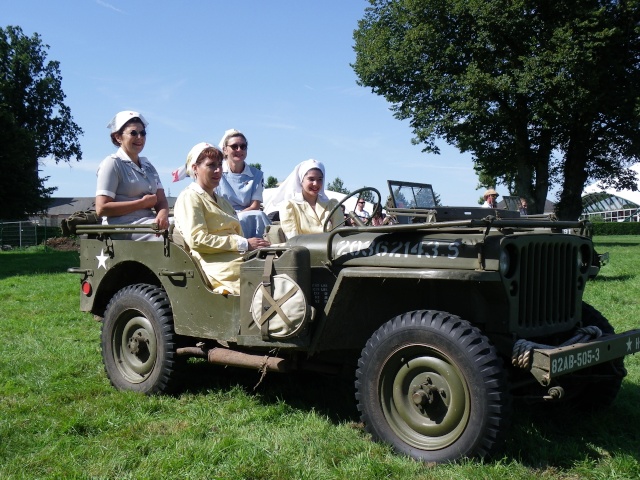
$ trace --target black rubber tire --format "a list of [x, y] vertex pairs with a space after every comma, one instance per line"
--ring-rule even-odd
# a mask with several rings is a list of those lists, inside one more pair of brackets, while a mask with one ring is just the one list
[[[621, 388], [622, 382], [627, 373], [624, 364], [624, 357], [597, 365], [579, 372], [574, 376], [570, 377], [569, 381], [573, 384], [578, 393], [568, 400], [572, 405], [583, 410], [594, 411], [609, 407], [615, 400]], [[596, 309], [592, 306], [583, 302], [582, 307], [582, 326], [595, 326], [601, 329], [604, 337], [615, 333], [614, 329], [606, 318]], [[559, 382], [562, 384], [562, 377]]]
[[117, 292], [107, 306], [103, 322], [101, 339], [102, 355], [106, 373], [112, 385], [117, 389], [141, 392], [147, 394], [165, 393], [171, 391], [176, 386], [176, 347], [172, 313], [168, 297], [162, 288], [146, 284], [138, 284], [126, 287]]
[[495, 454], [503, 445], [510, 418], [510, 401], [503, 364], [495, 349], [476, 327], [456, 316], [436, 311], [413, 311], [396, 317], [379, 328], [368, 341], [361, 354], [356, 375], [356, 398], [365, 428], [376, 440], [390, 444], [396, 451], [422, 461], [439, 463], [454, 461], [463, 457], [486, 457]]

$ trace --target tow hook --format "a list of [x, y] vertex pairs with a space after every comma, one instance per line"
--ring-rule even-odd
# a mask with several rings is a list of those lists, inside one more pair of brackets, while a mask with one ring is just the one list
[[564, 389], [561, 387], [557, 386], [555, 387], [551, 387], [548, 391], [548, 395], [544, 396], [542, 400], [549, 401], [556, 401], [561, 399], [564, 395]]

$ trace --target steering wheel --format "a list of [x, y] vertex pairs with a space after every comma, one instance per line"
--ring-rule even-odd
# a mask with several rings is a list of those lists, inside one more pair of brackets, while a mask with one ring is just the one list
[[373, 211], [370, 217], [363, 221], [353, 212], [349, 212], [348, 215], [357, 226], [367, 226], [371, 224], [373, 215], [381, 206], [381, 194], [376, 188], [370, 187], [363, 187], [352, 192], [346, 196], [332, 209], [324, 223], [323, 232], [329, 232], [345, 224], [347, 218], [337, 225], [333, 226], [329, 229], [329, 223], [335, 212], [351, 198], [357, 195], [359, 197], [362, 192], [368, 191], [374, 193], [377, 197], [377, 201], [374, 205]]

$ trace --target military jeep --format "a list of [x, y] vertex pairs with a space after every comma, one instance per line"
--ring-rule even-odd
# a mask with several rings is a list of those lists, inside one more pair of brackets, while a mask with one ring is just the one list
[[[523, 216], [510, 210], [436, 206], [431, 185], [389, 180], [388, 225], [370, 226], [351, 214], [354, 226], [325, 226], [325, 233], [298, 236], [246, 255], [241, 270], [241, 295], [214, 294], [198, 263], [174, 231], [159, 231], [151, 226], [80, 225], [80, 266], [68, 270], [80, 276], [80, 309], [102, 319], [101, 347], [106, 373], [115, 388], [152, 394], [170, 391], [178, 386], [191, 357], [201, 357], [212, 363], [271, 372], [309, 371], [339, 374], [355, 370], [355, 397], [362, 421], [375, 440], [389, 443], [398, 452], [428, 462], [445, 462], [464, 457], [493, 455], [503, 445], [514, 399], [545, 402], [573, 402], [577, 407], [598, 408], [612, 403], [625, 375], [623, 356], [640, 351], [640, 329], [616, 334], [607, 320], [582, 299], [587, 282], [598, 274], [604, 256], [595, 253], [588, 221], [557, 221], [551, 216]], [[140, 242], [124, 239], [130, 232], [160, 234], [162, 242]], [[367, 188], [353, 192], [351, 197], [369, 190], [381, 204], [380, 192]]]

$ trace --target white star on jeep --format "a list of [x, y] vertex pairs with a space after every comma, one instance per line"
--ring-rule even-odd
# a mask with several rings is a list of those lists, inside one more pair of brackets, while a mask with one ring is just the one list
[[98, 270], [101, 266], [104, 267], [106, 271], [106, 261], [109, 257], [109, 256], [104, 254], [104, 249], [101, 249], [101, 254], [98, 256], [95, 257], [98, 259]]
[[627, 350], [630, 351], [631, 351], [632, 343], [631, 338], [629, 338], [627, 342]]

